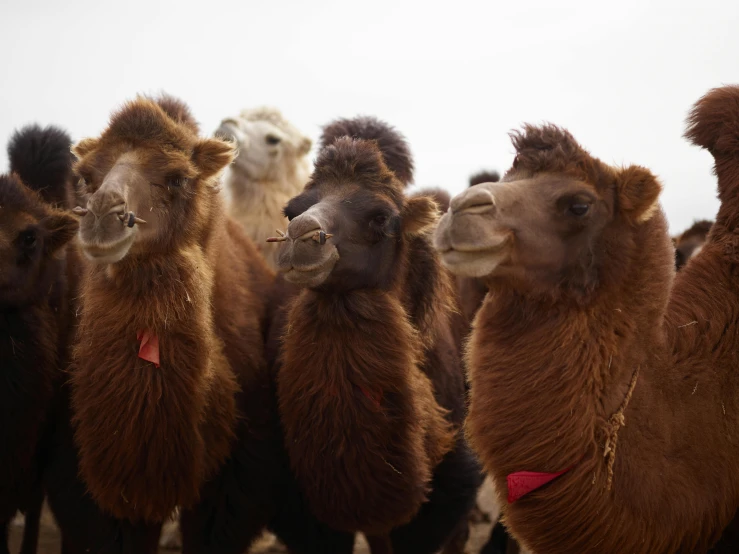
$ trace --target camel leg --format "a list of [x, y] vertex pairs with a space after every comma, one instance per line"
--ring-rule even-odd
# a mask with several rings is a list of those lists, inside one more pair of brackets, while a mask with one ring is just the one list
[[41, 515], [43, 504], [44, 495], [42, 486], [38, 486], [34, 492], [25, 515], [25, 521], [22, 544], [20, 554], [37, 554]]
[[443, 549], [441, 554], [465, 554], [465, 547], [469, 538], [469, 518], [461, 520], [457, 527]]
[[492, 527], [490, 537], [481, 550], [479, 554], [512, 554], [512, 551], [508, 551], [509, 540], [509, 536], [506, 529], [500, 521], [499, 521]]
[[393, 547], [389, 535], [365, 535], [371, 554], [393, 554]]

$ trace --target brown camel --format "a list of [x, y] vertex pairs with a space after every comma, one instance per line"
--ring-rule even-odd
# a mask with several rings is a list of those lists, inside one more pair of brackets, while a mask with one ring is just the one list
[[[464, 416], [464, 381], [447, 316], [454, 303], [450, 276], [442, 269], [430, 245], [429, 231], [438, 218], [436, 202], [424, 195], [406, 196], [403, 191], [413, 172], [407, 143], [392, 128], [371, 117], [336, 122], [326, 128], [315, 169], [303, 193], [290, 201], [284, 211], [290, 222], [278, 255], [278, 264], [287, 281], [303, 288], [288, 314], [277, 384], [278, 398], [292, 469], [314, 515], [334, 529], [367, 534], [374, 552], [436, 552], [458, 528], [464, 527], [480, 481], [479, 471], [458, 430]], [[368, 133], [335, 133], [338, 126], [372, 130]]]
[[[53, 127], [28, 126], [15, 133], [8, 147], [12, 176], [0, 177], [0, 276], [0, 338], [0, 366], [5, 380], [0, 389], [0, 442], [5, 446], [0, 452], [0, 528], [4, 531], [5, 518], [14, 512], [14, 506], [27, 509], [21, 554], [36, 553], [41, 508], [44, 492], [62, 536], [64, 554], [143, 554], [156, 551], [156, 530], [119, 521], [103, 514], [86, 493], [86, 489], [78, 475], [77, 452], [73, 443], [66, 372], [74, 327], [80, 263], [73, 240], [79, 225], [71, 213], [58, 209], [73, 197], [71, 139], [63, 130]], [[4, 534], [0, 533], [0, 552], [7, 553]]]
[[0, 552], [7, 552], [7, 525], [19, 509], [28, 514], [23, 553], [35, 552], [43, 491], [42, 478], [49, 446], [46, 437], [55, 394], [62, 379], [66, 352], [66, 339], [71, 328], [70, 293], [66, 247], [76, 234], [78, 224], [72, 216], [47, 204], [40, 194], [25, 186], [17, 174], [0, 176], [0, 366], [2, 374], [0, 381], [0, 518]]
[[700, 253], [674, 278], [674, 254], [658, 199], [661, 187], [654, 175], [642, 167], [613, 168], [588, 154], [566, 130], [551, 125], [527, 127], [511, 136], [518, 155], [501, 182], [472, 187], [452, 201], [451, 212], [441, 219], [434, 241], [446, 265], [458, 274], [485, 278], [491, 291], [475, 321], [468, 354], [471, 384], [471, 404], [467, 426], [472, 442], [500, 493], [509, 493], [504, 520], [513, 534], [536, 553], [706, 553], [739, 508], [739, 449], [735, 440], [739, 410], [737, 390], [737, 225], [739, 221], [739, 86], [710, 91], [691, 111], [686, 137], [715, 156], [721, 206], [711, 234]]
[[263, 356], [264, 296], [274, 277], [236, 223], [225, 217], [218, 189], [218, 175], [235, 156], [230, 143], [199, 137], [196, 124], [185, 105], [167, 96], [157, 101], [140, 96], [116, 112], [101, 137], [82, 140], [73, 150], [78, 159], [74, 168], [89, 196], [86, 209], [81, 209], [80, 246], [89, 262], [83, 281], [81, 311], [72, 382], [77, 442], [80, 448], [80, 469], [96, 502], [117, 517], [134, 521], [163, 522], [176, 506], [191, 507], [199, 500], [202, 483], [215, 475], [232, 452], [237, 417], [259, 418], [237, 406], [237, 393], [242, 397], [266, 380], [266, 366]]
[[675, 247], [675, 262], [676, 270], [682, 269], [688, 261], [700, 251], [706, 241], [711, 228], [714, 222], [707, 220], [695, 221], [692, 226], [679, 235], [673, 238], [673, 242]]
[[198, 137], [198, 128], [186, 105], [168, 96], [156, 100], [140, 97], [117, 111], [100, 137], [81, 141], [74, 150], [79, 159], [75, 168], [89, 196], [80, 227], [81, 249], [90, 262], [83, 279], [80, 322], [72, 378], [72, 394], [81, 472], [94, 499], [108, 512], [124, 520], [159, 525], [179, 506], [184, 554], [242, 554], [267, 526], [295, 553], [340, 551], [338, 544], [351, 546], [350, 537], [327, 529], [305, 509], [290, 472], [279, 423], [274, 386], [263, 350], [274, 277], [240, 226], [225, 215], [216, 177], [235, 155], [229, 142]]

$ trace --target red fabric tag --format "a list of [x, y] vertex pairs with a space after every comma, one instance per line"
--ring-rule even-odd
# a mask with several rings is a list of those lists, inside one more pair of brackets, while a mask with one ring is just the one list
[[515, 472], [507, 476], [508, 493], [507, 500], [509, 504], [514, 502], [529, 493], [539, 488], [567, 472], [571, 470], [574, 465], [559, 472], [551, 473], [524, 471]]
[[360, 385], [358, 385], [362, 393], [374, 404], [377, 409], [380, 409], [383, 396], [383, 392], [381, 391], [374, 393], [371, 391]]
[[140, 347], [138, 355], [141, 359], [154, 363], [158, 369], [160, 366], [160, 360], [159, 343], [157, 335], [148, 330], [142, 330], [137, 332], [137, 338], [140, 342]]

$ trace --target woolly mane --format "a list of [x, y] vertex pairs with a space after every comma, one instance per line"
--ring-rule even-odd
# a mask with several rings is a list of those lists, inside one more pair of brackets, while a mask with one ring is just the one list
[[410, 149], [404, 137], [396, 129], [375, 117], [367, 116], [350, 119], [338, 119], [324, 127], [320, 142], [321, 151], [343, 137], [357, 138], [367, 141], [375, 141], [378, 148], [383, 154], [387, 166], [405, 186], [409, 185], [413, 179], [414, 165]]

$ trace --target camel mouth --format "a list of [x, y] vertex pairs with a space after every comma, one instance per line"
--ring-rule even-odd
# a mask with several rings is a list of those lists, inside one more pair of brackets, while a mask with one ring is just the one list
[[102, 264], [110, 264], [115, 263], [123, 259], [128, 253], [133, 243], [135, 238], [133, 233], [129, 233], [120, 240], [103, 244], [86, 243], [80, 238], [80, 246], [83, 253], [87, 259], [95, 263]]
[[294, 266], [287, 270], [282, 272], [287, 282], [297, 286], [311, 288], [316, 287], [323, 284], [328, 278], [336, 263], [334, 260], [330, 259], [325, 262], [317, 266], [307, 267], [298, 267]]
[[457, 242], [452, 240], [446, 245], [438, 250], [442, 263], [454, 274], [465, 277], [484, 277], [491, 274], [509, 258], [511, 241], [508, 234], [487, 236], [482, 243]]
[[473, 277], [477, 278], [487, 276], [491, 274], [501, 265], [507, 260], [508, 254], [506, 248], [491, 248], [493, 249], [476, 250], [472, 251], [468, 250], [463, 250], [451, 249], [440, 253], [442, 263], [454, 274], [465, 277]]
[[[320, 258], [316, 256], [317, 252], [307, 252], [304, 243], [293, 244], [287, 247], [287, 250], [278, 259], [278, 271], [283, 274], [285, 280], [297, 286], [310, 288], [319, 286], [327, 280], [339, 259], [338, 250], [333, 246], [327, 245], [319, 248], [327, 248], [320, 252]], [[308, 247], [312, 248], [313, 240]]]

